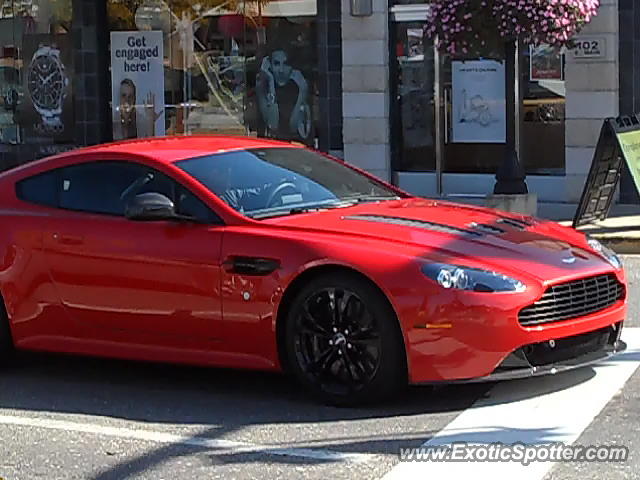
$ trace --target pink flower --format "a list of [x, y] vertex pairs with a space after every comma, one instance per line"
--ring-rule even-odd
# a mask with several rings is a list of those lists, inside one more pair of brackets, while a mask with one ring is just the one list
[[425, 27], [426, 34], [430, 37], [437, 37], [442, 49], [452, 54], [477, 54], [479, 50], [493, 38], [501, 41], [519, 38], [533, 44], [547, 43], [557, 45], [565, 44], [580, 31], [583, 26], [591, 21], [598, 11], [600, 0], [432, 0], [432, 11]]

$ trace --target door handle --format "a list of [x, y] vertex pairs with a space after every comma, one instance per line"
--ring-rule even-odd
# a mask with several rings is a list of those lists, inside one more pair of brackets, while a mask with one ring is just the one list
[[84, 243], [84, 238], [80, 236], [66, 235], [56, 234], [53, 235], [54, 240], [63, 245], [80, 245]]
[[241, 274], [253, 276], [265, 276], [271, 274], [280, 267], [280, 261], [273, 259], [254, 257], [233, 256], [227, 258], [223, 263], [223, 268], [227, 273]]

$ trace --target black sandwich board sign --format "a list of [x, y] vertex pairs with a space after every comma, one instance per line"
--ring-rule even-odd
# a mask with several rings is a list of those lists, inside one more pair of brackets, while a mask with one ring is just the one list
[[639, 193], [640, 191], [640, 117], [636, 115], [605, 119], [600, 135], [589, 174], [573, 222], [574, 228], [600, 220], [604, 220], [608, 215], [621, 174], [623, 162], [627, 164]]

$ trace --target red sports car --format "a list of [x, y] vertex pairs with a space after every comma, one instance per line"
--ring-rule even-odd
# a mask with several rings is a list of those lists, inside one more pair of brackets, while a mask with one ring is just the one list
[[622, 264], [613, 252], [575, 230], [531, 217], [412, 196], [341, 161], [300, 146], [252, 138], [203, 136], [146, 139], [109, 144], [72, 151], [29, 164], [0, 174], [0, 354], [8, 355], [14, 348], [143, 360], [291, 372], [306, 389], [328, 403], [348, 405], [384, 398], [406, 384], [503, 379], [554, 372], [591, 363], [625, 348], [619, 337], [626, 312], [626, 286]]

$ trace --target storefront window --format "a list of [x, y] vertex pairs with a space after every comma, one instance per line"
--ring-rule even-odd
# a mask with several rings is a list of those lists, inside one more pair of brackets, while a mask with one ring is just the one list
[[[394, 165], [398, 171], [436, 172], [438, 163], [443, 173], [494, 174], [505, 157], [506, 123], [517, 119], [506, 119], [505, 99], [514, 86], [505, 85], [505, 62], [500, 59], [457, 59], [441, 52], [437, 59], [433, 45], [424, 35], [424, 21], [395, 21], [392, 25], [393, 44], [391, 53], [393, 153]], [[564, 58], [559, 49], [545, 45], [523, 48], [520, 63], [522, 94], [520, 109], [520, 159], [528, 175], [565, 175], [565, 93]], [[436, 110], [436, 91], [439, 87], [441, 98], [441, 110]], [[440, 155], [435, 146], [441, 141]], [[439, 130], [440, 138], [435, 137]]]
[[72, 11], [71, 0], [16, 0], [1, 2], [0, 17], [0, 154], [16, 154], [19, 146], [23, 156], [38, 157], [73, 147], [74, 126], [73, 81], [74, 76], [71, 34]]
[[393, 127], [397, 162], [396, 169], [403, 171], [436, 171], [435, 96], [435, 53], [433, 42], [426, 38], [422, 22], [401, 22], [393, 24], [395, 57], [394, 83], [396, 102], [394, 106], [396, 122]]
[[275, 0], [258, 5], [254, 0], [244, 2], [215, 0], [195, 2], [172, 0], [109, 0], [108, 11], [111, 34], [111, 64], [112, 100], [111, 105], [114, 139], [169, 134], [196, 134], [201, 133], [246, 134], [301, 142], [310, 145], [316, 145], [317, 81], [316, 0]]
[[525, 48], [522, 75], [524, 90], [522, 111], [523, 115], [522, 121], [521, 158], [527, 174], [548, 175], [565, 175], [565, 96], [564, 57], [557, 48], [542, 45], [535, 47]]

